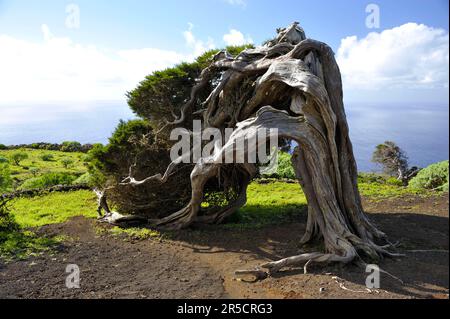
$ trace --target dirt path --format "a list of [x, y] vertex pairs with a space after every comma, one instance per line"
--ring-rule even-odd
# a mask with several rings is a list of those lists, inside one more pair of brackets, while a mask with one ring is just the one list
[[[47, 226], [39, 230], [47, 234], [65, 234], [73, 239], [68, 241], [52, 256], [34, 257], [25, 261], [0, 264], [0, 298], [163, 298], [448, 298], [449, 276], [449, 252], [409, 252], [405, 258], [384, 260], [379, 266], [404, 280], [404, 284], [382, 274], [379, 292], [368, 293], [365, 289], [366, 271], [355, 266], [309, 266], [309, 274], [303, 274], [303, 268], [288, 269], [268, 279], [255, 283], [247, 283], [236, 279], [233, 272], [237, 269], [248, 269], [265, 261], [292, 255], [300, 252], [296, 244], [303, 232], [306, 216], [302, 216], [297, 222], [251, 230], [225, 229], [221, 227], [211, 227], [200, 230], [185, 230], [168, 240], [126, 241], [120, 238], [97, 234], [95, 221], [77, 217], [63, 224]], [[400, 250], [448, 250], [449, 228], [447, 196], [424, 198], [407, 196], [391, 200], [374, 202], [364, 201], [364, 205], [371, 218], [393, 241], [401, 240]], [[80, 289], [66, 289], [65, 284], [65, 268], [67, 264], [77, 264], [80, 269]], [[334, 276], [341, 278], [338, 283]]]

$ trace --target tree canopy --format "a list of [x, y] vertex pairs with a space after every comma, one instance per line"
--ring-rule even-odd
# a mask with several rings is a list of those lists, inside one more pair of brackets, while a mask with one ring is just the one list
[[[89, 154], [87, 161], [95, 185], [109, 187], [108, 198], [122, 210], [130, 213], [147, 215], [160, 217], [180, 209], [190, 197], [191, 187], [189, 180], [189, 176], [192, 165], [188, 164], [174, 172], [175, 177], [172, 181], [157, 187], [151, 184], [138, 188], [127, 186], [117, 187], [130, 172], [130, 166], [137, 177], [142, 178], [165, 170], [170, 161], [169, 151], [174, 142], [169, 140], [168, 130], [160, 132], [155, 140], [155, 132], [167, 122], [176, 119], [180, 114], [182, 107], [190, 97], [190, 92], [201, 74], [202, 70], [210, 64], [214, 56], [220, 50], [209, 50], [191, 62], [185, 62], [167, 69], [153, 72], [137, 85], [135, 89], [127, 93], [128, 104], [139, 119], [127, 121], [120, 121], [106, 145], [95, 144]], [[235, 56], [252, 45], [226, 47], [227, 52]], [[212, 80], [205, 93], [201, 94], [193, 110], [201, 109], [201, 99], [206, 98], [208, 92], [214, 85]], [[192, 115], [182, 125], [188, 128], [194, 118], [201, 119], [200, 115]], [[209, 193], [210, 202], [218, 202], [216, 197]], [[165, 210], [160, 209], [161, 205], [165, 206]]]

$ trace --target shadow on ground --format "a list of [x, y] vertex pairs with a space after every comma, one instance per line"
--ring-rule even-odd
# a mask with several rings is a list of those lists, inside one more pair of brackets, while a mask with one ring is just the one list
[[[433, 298], [447, 297], [449, 284], [449, 260], [448, 247], [449, 222], [448, 217], [413, 213], [389, 213], [382, 212], [369, 214], [369, 218], [382, 230], [386, 233], [392, 242], [401, 242], [395, 251], [407, 254], [400, 258], [384, 258], [379, 265], [382, 269], [401, 279], [403, 283], [385, 274], [381, 273], [380, 288], [397, 297], [406, 296], [424, 298], [435, 297]], [[306, 214], [300, 214], [287, 224], [266, 226], [259, 229], [249, 229], [241, 230], [237, 227], [212, 226], [198, 230], [188, 230], [178, 233], [174, 239], [197, 254], [202, 255], [215, 267], [219, 267], [229, 274], [239, 268], [251, 268], [267, 260], [274, 260], [310, 251], [324, 251], [320, 244], [301, 248], [297, 244], [305, 229]], [[313, 284], [316, 280], [319, 287], [335, 276], [344, 279], [349, 287], [341, 288], [336, 282], [336, 286], [345, 291], [345, 297], [359, 297], [365, 290], [366, 273], [364, 268], [354, 265], [310, 265], [309, 273], [319, 275], [315, 278], [303, 274], [303, 267], [287, 269], [268, 279], [272, 286], [283, 290], [281, 286], [289, 281], [306, 282]], [[299, 297], [320, 297], [327, 294], [300, 294]], [[327, 297], [337, 297], [333, 293]], [[255, 285], [264, 286], [263, 282]]]

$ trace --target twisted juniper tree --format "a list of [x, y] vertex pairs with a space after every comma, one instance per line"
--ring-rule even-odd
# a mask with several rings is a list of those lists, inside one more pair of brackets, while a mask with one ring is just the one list
[[[195, 114], [202, 115], [204, 128], [211, 127], [220, 129], [233, 128], [233, 133], [213, 155], [202, 158], [197, 162], [190, 173], [191, 193], [189, 202], [181, 209], [155, 221], [158, 226], [176, 229], [188, 227], [194, 223], [219, 223], [245, 203], [247, 187], [257, 171], [255, 163], [244, 163], [224, 164], [221, 158], [228, 152], [236, 152], [236, 142], [242, 138], [249, 140], [254, 138], [258, 129], [278, 128], [278, 138], [296, 141], [298, 145], [292, 157], [292, 164], [308, 202], [308, 215], [306, 231], [300, 241], [301, 245], [315, 238], [323, 238], [325, 252], [307, 253], [268, 263], [262, 266], [273, 272], [283, 267], [304, 262], [328, 262], [333, 261], [346, 263], [358, 258], [378, 259], [384, 255], [394, 255], [387, 250], [385, 234], [372, 225], [364, 214], [357, 186], [357, 170], [344, 109], [341, 76], [331, 48], [324, 43], [306, 38], [303, 30], [296, 22], [286, 28], [279, 29], [276, 37], [261, 47], [246, 49], [234, 57], [224, 50], [216, 54], [209, 65], [201, 73], [190, 92], [190, 96], [179, 108], [180, 112], [173, 121], [167, 120], [157, 131], [162, 132], [173, 126], [180, 125]], [[182, 156], [169, 164], [165, 173], [138, 179], [132, 169], [117, 187], [136, 189], [145, 185], [163, 185], [168, 182], [182, 161]], [[214, 209], [204, 209], [202, 205], [207, 185], [215, 181], [220, 190], [228, 194], [226, 204]], [[258, 139], [259, 146], [267, 142], [270, 136], [265, 140]], [[240, 149], [248, 156], [249, 149]]]

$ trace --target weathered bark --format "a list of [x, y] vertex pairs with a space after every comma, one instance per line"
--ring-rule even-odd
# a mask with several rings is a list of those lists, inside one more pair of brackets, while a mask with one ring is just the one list
[[[385, 255], [394, 256], [385, 249], [390, 245], [379, 246], [376, 241], [385, 240], [385, 235], [370, 223], [363, 211], [357, 184], [357, 170], [344, 109], [341, 76], [331, 48], [323, 43], [306, 38], [302, 29], [295, 23], [287, 28], [279, 30], [279, 35], [263, 47], [246, 50], [235, 58], [223, 52], [217, 55], [204, 74], [209, 80], [212, 74], [221, 72], [222, 77], [205, 102], [204, 121], [206, 127], [226, 128], [231, 127], [235, 129], [229, 140], [214, 155], [201, 159], [191, 173], [192, 199], [185, 208], [159, 221], [158, 225], [177, 229], [190, 226], [194, 223], [218, 223], [245, 203], [247, 186], [255, 174], [255, 166], [251, 164], [235, 164], [239, 170], [241, 179], [235, 186], [239, 191], [238, 197], [225, 208], [215, 213], [200, 213], [205, 184], [210, 178], [217, 178], [223, 164], [222, 157], [227, 152], [242, 153], [247, 157], [249, 149], [235, 149], [235, 142], [241, 138], [250, 140], [256, 136], [258, 129], [278, 128], [278, 137], [294, 140], [299, 144], [292, 159], [297, 176], [308, 201], [308, 218], [306, 231], [299, 243], [303, 244], [315, 238], [322, 238], [326, 251], [303, 254], [268, 263], [262, 266], [270, 271], [276, 271], [285, 266], [314, 262], [340, 262], [347, 263], [358, 257], [369, 257], [372, 261]], [[181, 160], [179, 159], [171, 164], [164, 175], [156, 175], [138, 182], [131, 176], [124, 180], [124, 184], [137, 186], [149, 182], [163, 182], [170, 177], [170, 173]], [[189, 108], [182, 108], [181, 121]]]

